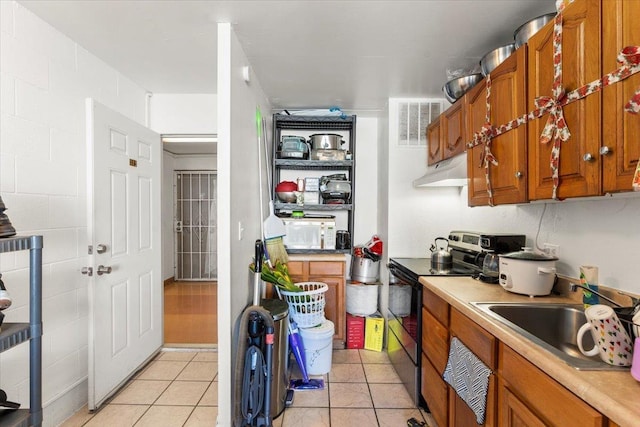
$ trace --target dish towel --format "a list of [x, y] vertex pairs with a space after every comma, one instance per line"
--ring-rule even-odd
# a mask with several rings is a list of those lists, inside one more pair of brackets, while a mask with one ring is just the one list
[[452, 386], [456, 392], [473, 411], [476, 416], [477, 423], [481, 425], [485, 420], [487, 394], [489, 379], [492, 371], [455, 336], [451, 341], [449, 355], [446, 367], [443, 375], [443, 379]]

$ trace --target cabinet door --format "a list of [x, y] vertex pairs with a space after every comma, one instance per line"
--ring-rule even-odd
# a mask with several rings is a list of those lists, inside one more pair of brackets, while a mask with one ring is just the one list
[[[453, 388], [449, 385], [449, 426], [457, 426], [462, 427], [477, 426], [477, 418], [474, 412], [466, 403], [463, 399], [459, 397]], [[485, 422], [481, 425], [488, 427], [497, 425], [496, 408], [495, 410], [497, 393], [496, 386], [497, 382], [495, 374], [489, 377], [489, 385], [487, 395], [487, 405], [485, 415]]]
[[318, 277], [310, 276], [308, 280], [322, 282], [328, 284], [328, 289], [325, 295], [325, 317], [333, 322], [335, 327], [334, 341], [345, 341], [346, 339], [345, 331], [346, 327], [345, 300], [345, 282], [343, 278], [333, 277]]
[[466, 140], [465, 119], [465, 99], [461, 98], [447, 110], [441, 116], [442, 153], [443, 159], [447, 159], [464, 152]]
[[[501, 392], [504, 387], [508, 388], [509, 392], [515, 394], [526, 407], [547, 425], [586, 427], [601, 427], [604, 422], [604, 416], [535, 366], [504, 344], [500, 342], [499, 369], [501, 380], [505, 383], [501, 387]], [[500, 397], [503, 423], [509, 416], [504, 413], [504, 397]]]
[[[610, 192], [629, 191], [636, 166], [640, 156], [640, 146], [639, 142], [640, 128], [640, 120], [637, 116], [624, 111], [624, 106], [631, 98], [640, 85], [640, 73], [603, 89], [603, 133], [602, 144], [609, 148], [609, 152], [601, 157], [603, 168], [603, 191]], [[640, 33], [637, 20], [640, 15], [640, 1], [614, 0], [603, 1], [603, 75], [618, 68], [617, 56], [624, 46], [640, 46]]]
[[[526, 124], [492, 139], [491, 151], [498, 161], [498, 166], [488, 164], [494, 204], [521, 203], [527, 201], [526, 157], [527, 126]], [[495, 69], [491, 74], [492, 85], [490, 98], [491, 114], [490, 120], [493, 126], [500, 126], [526, 113], [526, 45], [519, 49]], [[468, 150], [468, 175], [469, 179], [468, 196], [468, 206], [489, 205], [489, 200], [484, 167], [481, 162], [485, 146], [480, 145]], [[474, 134], [482, 128], [486, 119], [486, 82], [483, 81], [467, 93], [466, 130], [467, 139], [471, 140]]]
[[443, 373], [445, 369], [448, 358], [449, 350], [449, 333], [447, 329], [437, 321], [435, 317], [427, 310], [423, 307], [422, 312], [422, 343], [423, 351], [431, 361], [433, 365], [439, 373]]
[[433, 367], [425, 355], [422, 352], [421, 377], [421, 393], [430, 410], [432, 415], [438, 426], [448, 426], [448, 388], [447, 384], [442, 378], [438, 371]]
[[443, 153], [441, 149], [441, 122], [440, 116], [433, 120], [428, 126], [426, 130], [427, 152], [427, 164], [432, 165], [442, 160], [443, 158]]
[[500, 410], [501, 414], [500, 425], [506, 427], [544, 427], [547, 425], [541, 420], [504, 385], [500, 390]]
[[[564, 117], [571, 133], [569, 140], [561, 144], [559, 171], [560, 185], [556, 195], [560, 198], [597, 195], [601, 192], [600, 162], [583, 160], [583, 156], [589, 153], [597, 157], [601, 133], [601, 91], [563, 107]], [[562, 46], [563, 87], [568, 92], [597, 79], [601, 76], [600, 20], [600, 0], [582, 0], [569, 4], [565, 10], [563, 23]], [[553, 72], [553, 23], [550, 23], [528, 40], [528, 111], [535, 110], [535, 97], [552, 95]], [[528, 123], [528, 194], [530, 200], [552, 199], [553, 183], [550, 160], [553, 143], [540, 144], [540, 135], [548, 119], [548, 114]]]

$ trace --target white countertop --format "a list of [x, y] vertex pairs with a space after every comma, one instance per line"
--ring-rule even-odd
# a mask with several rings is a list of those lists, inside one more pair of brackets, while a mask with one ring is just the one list
[[570, 366], [556, 356], [522, 336], [512, 329], [491, 317], [470, 303], [475, 302], [498, 302], [575, 303], [577, 300], [562, 296], [530, 297], [507, 292], [499, 285], [486, 284], [467, 277], [436, 276], [419, 278], [422, 284], [518, 353], [608, 418], [621, 426], [640, 427], [640, 383], [633, 378], [628, 370], [622, 371], [580, 371]]

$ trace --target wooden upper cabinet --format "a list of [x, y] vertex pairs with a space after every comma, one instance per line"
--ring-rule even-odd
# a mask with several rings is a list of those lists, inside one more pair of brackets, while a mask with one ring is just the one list
[[465, 121], [465, 101], [463, 97], [446, 110], [441, 117], [441, 133], [442, 143], [443, 159], [447, 159], [464, 152], [466, 140]]
[[[527, 151], [527, 124], [491, 139], [491, 151], [498, 161], [498, 166], [489, 165], [489, 170], [494, 204], [522, 203], [527, 201], [526, 157]], [[526, 45], [521, 47], [490, 73], [492, 85], [490, 100], [491, 112], [491, 124], [496, 127], [505, 124], [526, 113], [526, 93], [527, 57]], [[481, 161], [485, 146], [479, 145], [467, 150], [467, 173], [469, 178], [468, 197], [468, 206], [489, 205], [489, 200], [484, 166], [483, 168]], [[484, 80], [466, 93], [466, 139], [471, 140], [474, 134], [482, 128], [486, 119], [486, 83]]]
[[442, 160], [443, 160], [443, 153], [441, 149], [441, 121], [439, 116], [430, 123], [426, 129], [427, 153], [427, 164], [432, 165]]
[[461, 153], [465, 150], [466, 137], [465, 120], [465, 100], [463, 96], [436, 119], [430, 123], [426, 130], [427, 146], [427, 164], [432, 165]]
[[[634, 115], [624, 111], [624, 106], [631, 98], [640, 85], [640, 72], [603, 90], [603, 119], [602, 148], [607, 147], [608, 153], [600, 154], [603, 170], [603, 192], [631, 191], [631, 184], [633, 176], [640, 154], [640, 119], [638, 115]], [[638, 21], [640, 14], [640, 1], [614, 0], [602, 1], [603, 28], [602, 73], [606, 74], [618, 68], [617, 55], [625, 46], [640, 46], [640, 33]]]
[[[570, 139], [561, 145], [559, 169], [560, 184], [557, 194], [559, 198], [599, 195], [601, 190], [600, 171], [600, 164], [597, 160], [601, 135], [601, 91], [569, 104], [563, 108], [565, 120], [571, 133]], [[563, 85], [566, 93], [601, 77], [601, 3], [607, 3], [599, 0], [580, 0], [566, 6], [563, 19], [562, 52]], [[554, 76], [553, 59], [553, 23], [549, 23], [528, 41], [528, 111], [535, 110], [535, 99], [540, 96], [551, 96]], [[530, 200], [547, 199], [552, 198], [553, 181], [550, 165], [550, 157], [553, 143], [540, 144], [540, 136], [548, 118], [548, 114], [528, 123], [528, 194]], [[583, 160], [588, 153], [596, 160], [589, 161]]]

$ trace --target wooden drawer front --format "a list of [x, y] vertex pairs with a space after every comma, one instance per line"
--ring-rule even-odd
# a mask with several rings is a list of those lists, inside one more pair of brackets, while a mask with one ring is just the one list
[[448, 359], [449, 343], [449, 337], [448, 330], [442, 325], [437, 320], [430, 312], [423, 308], [422, 311], [422, 350], [431, 361], [439, 373], [443, 373]]
[[[593, 427], [602, 426], [605, 418], [597, 411], [587, 404], [507, 346], [501, 343], [499, 346], [500, 374], [509, 392], [515, 394], [521, 402], [527, 406], [531, 411], [547, 425]], [[501, 403], [501, 407], [504, 407], [504, 396]]]
[[452, 336], [458, 337], [464, 344], [468, 348], [484, 363], [491, 369], [497, 369], [497, 340], [489, 333], [455, 309], [451, 309], [451, 326], [450, 328]]
[[306, 277], [305, 270], [304, 272], [305, 262], [301, 261], [289, 261], [287, 264], [290, 276], [296, 276], [300, 278], [302, 278]]
[[309, 264], [309, 276], [323, 275], [324, 276], [344, 276], [345, 263], [338, 261], [310, 261]]
[[423, 288], [423, 306], [425, 306], [441, 324], [448, 328], [449, 325], [449, 304], [445, 302], [445, 301], [427, 288]]
[[438, 426], [448, 426], [448, 391], [446, 382], [442, 379], [440, 375], [427, 359], [422, 353], [421, 384], [421, 393], [429, 408]]

